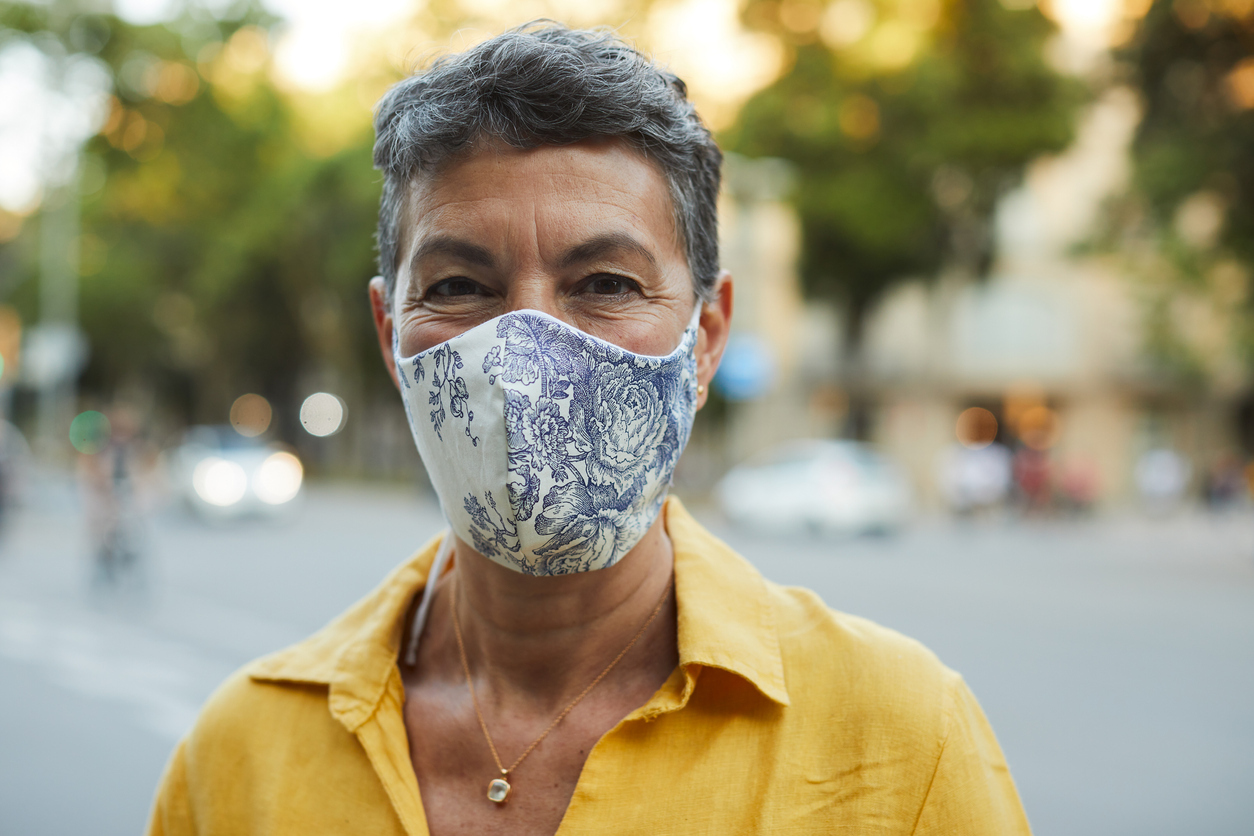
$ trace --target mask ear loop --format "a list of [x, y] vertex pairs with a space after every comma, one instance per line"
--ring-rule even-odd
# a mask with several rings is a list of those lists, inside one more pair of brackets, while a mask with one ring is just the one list
[[424, 628], [434, 596], [435, 587], [452, 553], [453, 534], [450, 526], [443, 537], [431, 567], [420, 603], [412, 622], [405, 658], [405, 664], [410, 667], [416, 665], [419, 639]]

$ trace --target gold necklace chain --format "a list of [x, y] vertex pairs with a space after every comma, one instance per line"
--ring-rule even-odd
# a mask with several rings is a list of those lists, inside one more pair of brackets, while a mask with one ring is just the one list
[[632, 648], [659, 614], [671, 588], [669, 582], [652, 613], [628, 643], [585, 689], [570, 702], [508, 768], [503, 765], [488, 729], [479, 704], [472, 680], [457, 613], [457, 586], [452, 589], [452, 617], [459, 654], [478, 721], [501, 776], [489, 783], [488, 798], [496, 803], [504, 803], [512, 787], [506, 779], [595, 686], [605, 677]]

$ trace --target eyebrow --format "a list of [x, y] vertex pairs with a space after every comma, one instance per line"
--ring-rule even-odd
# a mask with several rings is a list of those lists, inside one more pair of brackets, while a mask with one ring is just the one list
[[483, 247], [449, 236], [436, 236], [425, 241], [416, 249], [410, 263], [414, 265], [427, 257], [435, 255], [445, 255], [473, 265], [489, 268], [495, 267], [495, 261], [490, 251]]
[[[565, 268], [603, 258], [615, 253], [625, 251], [645, 259], [653, 269], [657, 267], [657, 259], [649, 249], [630, 235], [623, 232], [613, 232], [595, 236], [568, 249], [561, 258], [560, 265]], [[489, 249], [451, 236], [436, 236], [425, 241], [416, 249], [410, 263], [415, 265], [425, 258], [435, 255], [445, 255], [467, 263], [491, 269], [495, 267], [495, 260]]]
[[574, 265], [600, 259], [617, 252], [625, 251], [644, 258], [652, 268], [657, 268], [657, 259], [649, 249], [630, 235], [622, 232], [614, 232], [596, 236], [567, 250], [560, 260], [561, 267], [570, 267]]

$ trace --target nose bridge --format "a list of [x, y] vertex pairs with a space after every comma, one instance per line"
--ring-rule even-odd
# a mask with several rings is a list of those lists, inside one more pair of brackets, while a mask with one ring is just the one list
[[560, 301], [561, 290], [560, 277], [549, 272], [542, 263], [533, 262], [523, 267], [510, 277], [506, 299], [507, 307], [510, 312], [521, 310], [536, 310], [550, 315], [562, 321], [569, 321]]

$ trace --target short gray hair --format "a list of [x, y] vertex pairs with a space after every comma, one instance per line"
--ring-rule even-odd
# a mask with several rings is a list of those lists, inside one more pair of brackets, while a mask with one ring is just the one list
[[434, 171], [445, 159], [472, 148], [479, 139], [498, 140], [517, 148], [566, 145], [592, 138], [621, 138], [659, 166], [668, 184], [676, 221], [697, 295], [710, 300], [718, 272], [717, 203], [722, 155], [688, 98], [685, 83], [604, 29], [575, 30], [551, 21], [536, 21], [508, 31], [461, 53], [440, 57], [426, 69], [394, 85], [378, 104], [375, 120], [374, 166], [384, 174], [377, 235], [378, 265], [391, 295], [395, 288], [401, 220], [408, 187], [417, 173]]

